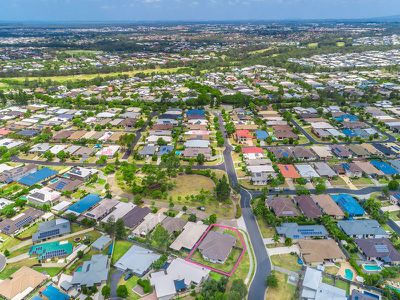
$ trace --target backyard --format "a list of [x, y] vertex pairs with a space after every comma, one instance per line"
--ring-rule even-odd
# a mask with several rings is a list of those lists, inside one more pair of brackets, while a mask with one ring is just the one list
[[275, 276], [276, 276], [278, 281], [278, 285], [277, 288], [268, 288], [266, 295], [266, 299], [283, 300], [292, 300], [296, 299], [295, 294], [296, 290], [296, 286], [292, 285], [287, 282], [288, 276], [288, 275], [277, 272], [275, 272]]
[[277, 266], [288, 270], [295, 271], [300, 271], [302, 266], [298, 264], [298, 258], [296, 255], [288, 254], [281, 254], [279, 255], [275, 255], [271, 256], [271, 260], [274, 266]]
[[114, 250], [112, 258], [112, 264], [115, 264], [129, 249], [132, 245], [133, 244], [127, 241], [122, 241], [120, 240], [115, 242]]

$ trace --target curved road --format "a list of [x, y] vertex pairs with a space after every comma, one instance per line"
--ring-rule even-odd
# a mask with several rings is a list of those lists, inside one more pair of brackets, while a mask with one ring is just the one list
[[266, 287], [265, 282], [266, 277], [271, 273], [271, 263], [264, 243], [255, 218], [252, 211], [250, 203], [252, 198], [252, 194], [244, 188], [241, 188], [238, 182], [231, 154], [233, 149], [227, 138], [225, 127], [220, 113], [218, 113], [219, 125], [221, 131], [224, 137], [225, 141], [224, 145], [225, 149], [223, 153], [224, 156], [225, 170], [228, 176], [232, 188], [236, 189], [240, 189], [241, 200], [240, 203], [242, 214], [250, 239], [256, 259], [256, 268], [254, 276], [249, 288], [248, 299], [255, 300], [264, 300]]

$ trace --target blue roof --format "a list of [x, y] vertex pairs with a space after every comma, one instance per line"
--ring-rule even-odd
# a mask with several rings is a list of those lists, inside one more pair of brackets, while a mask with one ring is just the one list
[[267, 132], [263, 130], [257, 130], [255, 131], [256, 137], [259, 140], [264, 140], [269, 136]]
[[89, 209], [99, 202], [100, 202], [101, 198], [98, 194], [90, 194], [84, 197], [80, 200], [69, 207], [68, 210], [73, 212], [81, 214]]
[[356, 136], [356, 133], [352, 130], [347, 128], [342, 130], [343, 134], [345, 134], [347, 136], [352, 137]]
[[164, 146], [160, 146], [158, 153], [158, 155], [162, 155], [167, 154], [173, 151], [174, 147], [171, 145], [166, 145]]
[[375, 167], [380, 170], [384, 173], [388, 175], [391, 175], [398, 174], [398, 171], [387, 163], [382, 161], [372, 160], [369, 162]]
[[176, 291], [181, 291], [185, 289], [186, 289], [186, 285], [184, 279], [180, 279], [182, 280], [174, 280], [174, 283]]
[[58, 174], [58, 172], [49, 168], [45, 167], [31, 174], [25, 176], [18, 180], [19, 183], [29, 186], [31, 186], [57, 174]]
[[340, 194], [336, 195], [331, 195], [332, 199], [346, 212], [351, 216], [361, 216], [365, 214], [364, 210], [356, 200], [355, 198], [350, 195], [346, 194]]
[[358, 117], [354, 115], [350, 114], [344, 114], [342, 115], [334, 118], [334, 119], [340, 122], [347, 121], [351, 122], [355, 122], [358, 121]]
[[47, 300], [67, 300], [71, 298], [66, 294], [63, 293], [56, 288], [52, 285], [50, 285], [42, 292], [44, 296], [45, 296], [49, 299]]
[[198, 115], [203, 116], [205, 115], [205, 111], [202, 109], [190, 109], [192, 110], [188, 110], [186, 114], [189, 115]]

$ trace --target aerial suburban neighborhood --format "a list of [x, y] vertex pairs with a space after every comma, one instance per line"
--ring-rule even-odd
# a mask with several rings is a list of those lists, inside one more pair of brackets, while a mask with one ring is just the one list
[[[183, 299], [188, 300], [400, 300], [400, 19], [396, 17], [364, 19], [344, 18], [304, 18], [274, 21], [221, 21], [171, 21], [179, 18], [129, 22], [118, 18], [98, 23], [90, 18], [84, 23], [69, 18], [47, 23], [33, 16], [34, 23], [9, 21], [2, 10], [6, 5], [11, 13], [26, 0], [0, 5], [0, 299], [23, 300]], [[61, 1], [40, 1], [51, 7], [58, 4], [57, 11], [42, 9], [57, 16], [64, 8], [67, 15], [72, 2], [84, 11], [91, 6], [94, 12], [103, 0]], [[145, 6], [155, 12], [169, 2], [175, 9], [178, 1], [117, 1], [127, 11]], [[246, 8], [265, 7], [267, 0], [226, 3], [227, 16], [233, 5]], [[208, 1], [192, 3], [187, 6], [216, 5], [222, 12], [221, 2]], [[112, 3], [102, 6], [102, 13], [113, 11]], [[27, 3], [26, 12], [37, 11]]]

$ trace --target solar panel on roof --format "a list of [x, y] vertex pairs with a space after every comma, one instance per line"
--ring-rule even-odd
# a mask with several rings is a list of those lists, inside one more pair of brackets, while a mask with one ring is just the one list
[[385, 253], [389, 252], [389, 250], [387, 246], [388, 245], [382, 244], [376, 244], [378, 245], [374, 245], [375, 249], [378, 253]]

